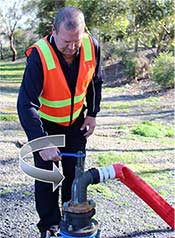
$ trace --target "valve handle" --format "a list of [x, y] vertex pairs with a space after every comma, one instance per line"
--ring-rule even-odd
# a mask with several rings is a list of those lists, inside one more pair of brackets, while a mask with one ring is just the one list
[[79, 158], [87, 156], [84, 154], [86, 153], [71, 153], [61, 152], [57, 154], [60, 156], [64, 156], [71, 157], [75, 157]]

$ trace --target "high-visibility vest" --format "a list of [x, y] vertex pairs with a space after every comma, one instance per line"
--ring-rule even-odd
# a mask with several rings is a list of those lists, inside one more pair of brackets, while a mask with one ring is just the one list
[[80, 114], [83, 107], [87, 89], [90, 82], [92, 80], [96, 65], [95, 52], [94, 46], [91, 36], [84, 32], [80, 53], [80, 59], [78, 76], [76, 85], [75, 94], [73, 98], [72, 98], [70, 90], [65, 78], [64, 74], [62, 70], [57, 56], [52, 47], [48, 42], [46, 37], [40, 40], [26, 50], [26, 54], [28, 57], [35, 46], [39, 54], [42, 63], [44, 79], [43, 85], [43, 89], [42, 93], [39, 98], [41, 105], [39, 112], [40, 117], [53, 122], [66, 126], [73, 124]]

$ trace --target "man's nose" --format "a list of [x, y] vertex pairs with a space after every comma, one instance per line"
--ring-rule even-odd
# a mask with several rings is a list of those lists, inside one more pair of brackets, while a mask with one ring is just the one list
[[72, 43], [69, 43], [68, 47], [70, 50], [74, 50], [76, 47], [75, 43], [74, 42], [70, 42]]

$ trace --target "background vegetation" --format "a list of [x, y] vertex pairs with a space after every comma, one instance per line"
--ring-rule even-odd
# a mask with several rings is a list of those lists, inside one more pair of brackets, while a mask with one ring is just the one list
[[[166, 90], [173, 87], [174, 65], [174, 40], [173, 36], [174, 12], [173, 1], [167, 0], [86, 0], [26, 0], [0, 0], [0, 21], [1, 25], [0, 34], [0, 89], [1, 93], [0, 108], [0, 140], [2, 177], [1, 182], [0, 194], [2, 198], [2, 231], [5, 236], [14, 237], [38, 237], [35, 224], [38, 220], [33, 205], [33, 190], [31, 178], [26, 176], [20, 171], [18, 163], [19, 159], [19, 147], [26, 142], [26, 136], [20, 125], [16, 109], [16, 102], [25, 65], [24, 50], [30, 45], [41, 37], [51, 32], [53, 18], [58, 8], [67, 5], [72, 5], [81, 8], [85, 14], [88, 30], [100, 41], [102, 52], [102, 61], [104, 77], [103, 99], [96, 129], [87, 146], [87, 167], [102, 167], [114, 163], [123, 163], [135, 172], [167, 200], [170, 204], [174, 205], [174, 139], [175, 135], [174, 124], [174, 113], [173, 90]], [[117, 180], [113, 180], [103, 184], [89, 186], [89, 196], [95, 200], [98, 205], [97, 219], [107, 236], [133, 237], [165, 237], [164, 232], [168, 232], [167, 236], [173, 236], [172, 232], [163, 221], [130, 191]]]
[[[143, 78], [152, 78], [155, 82], [159, 83], [161, 87], [166, 88], [173, 87], [173, 70], [174, 53], [173, 53], [175, 41], [174, 40], [174, 9], [173, 0], [99, 0], [39, 0], [30, 0], [26, 1], [22, 0], [15, 0], [11, 1], [5, 0], [0, 3], [0, 22], [2, 26], [0, 33], [0, 47], [1, 59], [8, 59], [11, 57], [12, 61], [24, 56], [25, 49], [39, 38], [50, 33], [52, 29], [53, 18], [59, 8], [68, 5], [74, 6], [79, 8], [84, 12], [86, 20], [87, 27], [92, 34], [100, 41], [102, 48], [103, 65], [105, 66], [115, 62], [120, 62], [124, 68], [123, 72], [127, 82], [134, 80], [138, 81]], [[162, 67], [159, 57], [165, 58], [167, 67]]]

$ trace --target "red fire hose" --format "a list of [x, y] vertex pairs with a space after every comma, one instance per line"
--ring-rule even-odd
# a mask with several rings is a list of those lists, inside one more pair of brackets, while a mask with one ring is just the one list
[[144, 201], [165, 221], [171, 228], [175, 228], [175, 211], [173, 207], [168, 203], [152, 188], [144, 181], [132, 171], [128, 168], [125, 166], [121, 164], [113, 164], [113, 165], [115, 172], [115, 178], [117, 178], [134, 192]]

